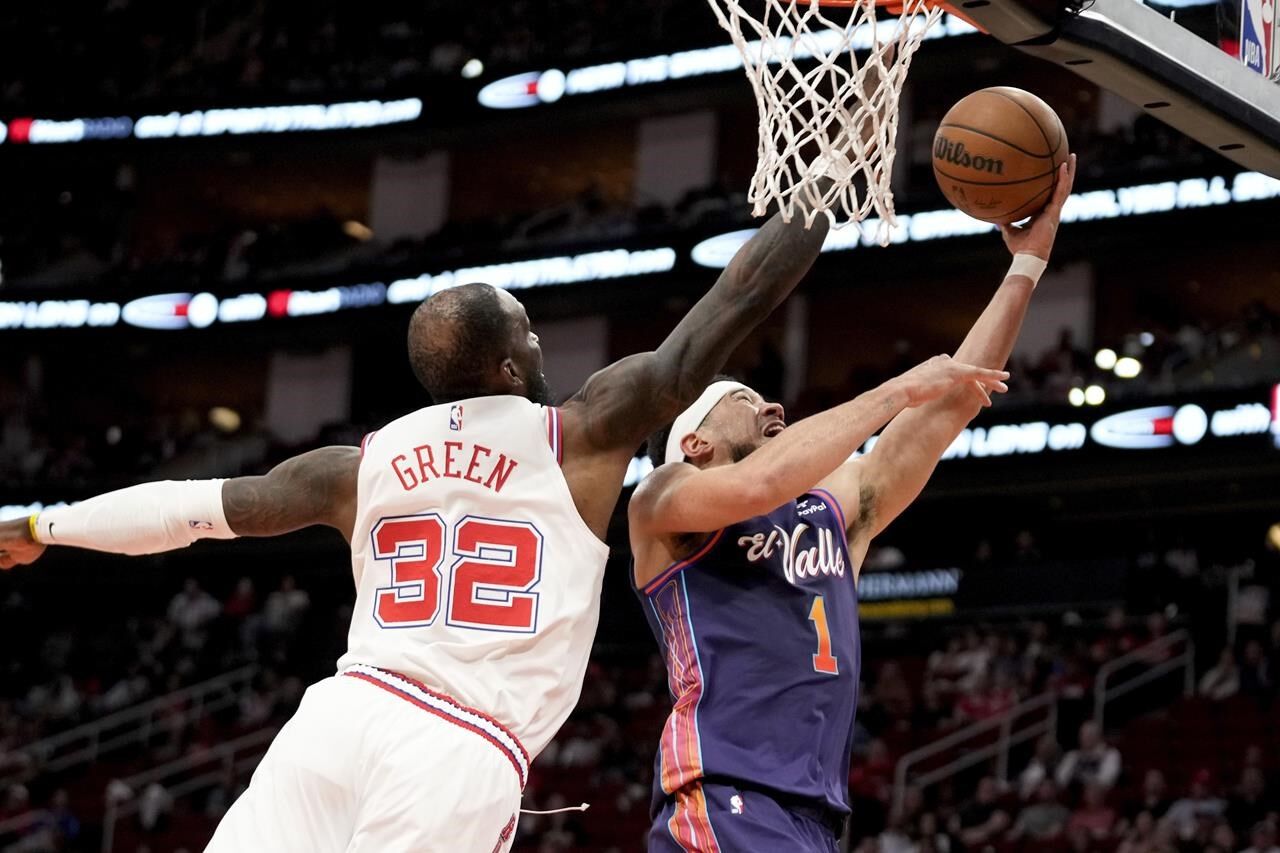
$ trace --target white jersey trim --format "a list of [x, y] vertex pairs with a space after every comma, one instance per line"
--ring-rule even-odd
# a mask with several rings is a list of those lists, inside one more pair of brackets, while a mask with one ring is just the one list
[[484, 738], [506, 755], [517, 773], [522, 791], [527, 783], [530, 759], [519, 739], [499, 722], [480, 711], [463, 705], [445, 694], [432, 691], [420, 682], [401, 674], [362, 664], [356, 664], [342, 671], [341, 675], [356, 678], [376, 685], [399, 697]]

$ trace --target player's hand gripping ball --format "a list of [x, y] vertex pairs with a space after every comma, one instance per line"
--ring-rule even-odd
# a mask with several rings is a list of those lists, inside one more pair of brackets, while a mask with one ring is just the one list
[[932, 163], [937, 182], [951, 205], [978, 219], [995, 224], [1009, 224], [1039, 212], [1053, 195], [1060, 165], [1068, 159], [1069, 150], [1066, 132], [1059, 117], [1043, 100], [1025, 91], [1009, 87], [992, 87], [975, 92], [961, 100], [945, 115], [935, 136]]

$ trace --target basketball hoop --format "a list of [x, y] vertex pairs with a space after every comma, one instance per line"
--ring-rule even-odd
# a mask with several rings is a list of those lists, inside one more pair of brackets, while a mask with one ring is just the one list
[[[941, 15], [945, 4], [927, 0], [708, 0], [719, 22], [739, 50], [759, 108], [759, 158], [748, 196], [755, 216], [763, 216], [774, 201], [788, 223], [800, 205], [807, 229], [821, 212], [837, 227], [877, 217], [873, 226], [880, 244], [887, 244], [895, 220], [890, 182], [895, 151], [899, 99], [912, 57], [929, 29]], [[877, 21], [877, 7], [884, 7], [897, 17]], [[760, 17], [746, 11], [750, 4]]]

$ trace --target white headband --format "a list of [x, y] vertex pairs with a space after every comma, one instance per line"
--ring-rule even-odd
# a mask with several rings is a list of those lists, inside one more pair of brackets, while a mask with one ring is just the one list
[[740, 389], [750, 390], [747, 386], [735, 381], [717, 381], [709, 385], [695, 402], [675, 419], [666, 444], [664, 460], [667, 463], [684, 461], [685, 456], [680, 446], [684, 438], [697, 430], [710, 412], [725, 395]]

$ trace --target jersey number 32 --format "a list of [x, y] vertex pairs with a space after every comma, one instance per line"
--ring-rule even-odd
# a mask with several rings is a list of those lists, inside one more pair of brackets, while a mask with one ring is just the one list
[[434, 624], [443, 608], [449, 626], [491, 631], [530, 633], [536, 632], [539, 593], [533, 592], [541, 577], [543, 535], [530, 523], [466, 515], [451, 528], [438, 513], [380, 519], [371, 533], [375, 559], [388, 563], [391, 583], [377, 590], [373, 617], [382, 628], [426, 627]]

